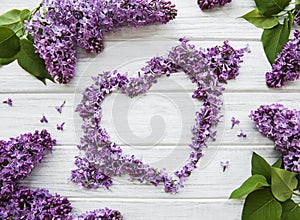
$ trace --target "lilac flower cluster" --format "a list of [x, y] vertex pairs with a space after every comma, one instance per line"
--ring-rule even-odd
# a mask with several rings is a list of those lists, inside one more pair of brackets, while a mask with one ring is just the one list
[[120, 28], [126, 26], [138, 27], [153, 24], [160, 23], [164, 24], [176, 17], [177, 11], [171, 2], [163, 0], [113, 0], [109, 1], [103, 0], [81, 0], [77, 1], [73, 0], [45, 0], [40, 7], [27, 24], [27, 29], [34, 39], [34, 43], [36, 51], [45, 62], [47, 70], [56, 81], [60, 83], [68, 83], [74, 76], [76, 60], [75, 52], [75, 44], [84, 49], [90, 53], [100, 53], [103, 49], [103, 34]]
[[68, 217], [72, 209], [71, 204], [67, 198], [63, 198], [56, 194], [55, 196], [51, 195], [48, 190], [41, 189], [33, 190], [29, 189], [26, 187], [16, 187], [13, 193], [4, 195], [1, 196], [0, 209], [0, 218], [3, 219], [59, 219], [63, 219]]
[[23, 219], [27, 220], [38, 219], [83, 219], [116, 220], [121, 220], [122, 218], [120, 212], [106, 208], [107, 209], [101, 209], [79, 215], [75, 215], [71, 214], [72, 208], [71, 204], [68, 199], [57, 194], [54, 195], [50, 194], [48, 190], [40, 189], [32, 190], [26, 187], [17, 185], [18, 182], [28, 176], [37, 164], [41, 162], [45, 155], [44, 151], [49, 151], [51, 152], [56, 142], [45, 129], [40, 132], [36, 131], [33, 133], [24, 134], [6, 141], [0, 140], [0, 155], [1, 153], [0, 163], [0, 219]]
[[30, 133], [21, 135], [20, 137], [12, 138], [8, 141], [0, 140], [0, 152], [1, 156], [0, 161], [0, 167], [1, 171], [0, 176], [1, 195], [11, 192], [15, 187], [16, 182], [23, 179], [28, 176], [37, 164], [41, 162], [45, 155], [44, 153], [46, 149], [51, 152], [56, 141], [52, 139], [50, 135], [45, 129], [40, 132], [36, 131], [32, 134]]
[[283, 50], [278, 54], [276, 59], [273, 65], [272, 66], [272, 72], [267, 72], [266, 75], [266, 84], [270, 87], [279, 88], [288, 83], [295, 80], [300, 78], [300, 31], [296, 30], [294, 33], [294, 38], [288, 41], [283, 48]]
[[100, 209], [92, 211], [87, 212], [80, 215], [77, 215], [72, 218], [72, 219], [77, 220], [122, 220], [123, 218], [120, 212], [116, 210], [112, 210], [108, 208], [104, 208], [106, 209]]
[[201, 10], [204, 10], [211, 9], [216, 6], [224, 6], [226, 4], [231, 2], [231, 0], [198, 0], [198, 4]]
[[[105, 72], [93, 78], [94, 84], [87, 88], [83, 94], [83, 98], [76, 110], [80, 115], [83, 121], [82, 129], [84, 133], [78, 148], [85, 152], [85, 158], [76, 158], [77, 169], [72, 171], [71, 180], [78, 185], [90, 188], [97, 188], [101, 186], [109, 188], [112, 183], [110, 177], [127, 174], [131, 179], [156, 186], [163, 182], [166, 193], [177, 193], [180, 187], [182, 187], [187, 177], [189, 177], [203, 154], [202, 150], [205, 146], [208, 139], [216, 140], [216, 131], [212, 130], [219, 123], [221, 116], [220, 111], [223, 105], [222, 96], [224, 88], [219, 83], [237, 77], [237, 72], [231, 74], [233, 70], [225, 68], [220, 71], [213, 63], [222, 62], [220, 59], [223, 57], [223, 63], [240, 63], [240, 57], [232, 60], [227, 60], [229, 56], [221, 50], [217, 53], [209, 53], [203, 49], [196, 49], [194, 45], [189, 44], [186, 39], [180, 39], [180, 44], [172, 49], [169, 53], [167, 57], [155, 57], [149, 61], [136, 78], [128, 78], [126, 74], [122, 74], [116, 71], [109, 72]], [[101, 103], [104, 101], [105, 97], [114, 91], [118, 90], [129, 96], [134, 96], [147, 92], [156, 81], [158, 77], [164, 75], [168, 76], [173, 73], [180, 71], [184, 71], [188, 76], [192, 82], [197, 84], [198, 88], [193, 95], [194, 98], [204, 102], [203, 106], [196, 114], [195, 125], [192, 129], [193, 137], [190, 146], [192, 150], [184, 166], [179, 170], [175, 172], [173, 176], [164, 169], [158, 170], [144, 163], [133, 155], [127, 155], [123, 154], [122, 148], [111, 141], [109, 136], [106, 131], [101, 125], [102, 113]], [[229, 65], [233, 68], [237, 71], [239, 67], [238, 65]], [[226, 41], [223, 47], [232, 49]], [[218, 60], [210, 58], [214, 56], [219, 58]], [[245, 49], [241, 49], [241, 53], [244, 53]]]
[[282, 153], [285, 169], [295, 172], [300, 173], [300, 111], [294, 110], [296, 109], [291, 110], [287, 108], [280, 104], [273, 104], [269, 105], [264, 105], [260, 106], [257, 110], [251, 112], [250, 118], [257, 123], [257, 127], [259, 132], [271, 139], [275, 142], [275, 148]]

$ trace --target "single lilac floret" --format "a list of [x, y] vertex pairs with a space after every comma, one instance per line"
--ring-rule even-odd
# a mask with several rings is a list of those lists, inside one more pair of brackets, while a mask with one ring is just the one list
[[59, 125], [58, 123], [57, 126], [57, 130], [63, 131], [64, 129], [65, 122], [63, 122]]
[[62, 109], [64, 106], [66, 102], [65, 100], [60, 106], [55, 106], [55, 109], [61, 114], [62, 113]]
[[227, 161], [223, 162], [225, 161], [221, 161], [220, 164], [222, 166], [223, 170], [224, 173], [225, 171], [229, 166], [230, 165], [228, 159]]
[[247, 134], [246, 134], [241, 131], [239, 132], [241, 133], [237, 134], [237, 137], [244, 138], [248, 137], [247, 136]]
[[231, 120], [232, 125], [231, 128], [232, 129], [235, 127], [233, 126], [240, 124], [240, 121], [234, 117], [232, 117]]
[[41, 123], [48, 123], [48, 121], [45, 115], [44, 114], [40, 120]]
[[9, 105], [11, 108], [13, 104], [13, 102], [11, 98], [7, 98], [9, 99], [3, 101], [3, 103]]

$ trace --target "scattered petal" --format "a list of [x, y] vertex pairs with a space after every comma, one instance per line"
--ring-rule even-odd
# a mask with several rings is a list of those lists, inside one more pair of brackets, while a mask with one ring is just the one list
[[3, 101], [3, 103], [9, 105], [11, 108], [13, 104], [13, 102], [11, 98], [6, 99], [8, 100]]
[[55, 109], [61, 114], [62, 113], [62, 109], [64, 106], [66, 102], [65, 100], [60, 106], [56, 106]]
[[228, 161], [223, 162], [225, 161], [221, 161], [220, 164], [223, 168], [223, 172], [225, 172], [225, 171], [229, 166], [229, 161], [227, 160]]
[[238, 137], [246, 138], [248, 136], [246, 134], [241, 131], [237, 136]]
[[63, 125], [64, 127], [65, 123], [64, 121], [63, 123], [59, 125], [57, 123], [57, 130], [63, 131], [64, 130]]
[[241, 124], [239, 123], [241, 122], [237, 119], [234, 118], [236, 117], [232, 117], [231, 121], [232, 123], [231, 129], [233, 129], [235, 125]]
[[40, 121], [42, 123], [48, 123], [48, 121], [45, 115], [43, 115]]

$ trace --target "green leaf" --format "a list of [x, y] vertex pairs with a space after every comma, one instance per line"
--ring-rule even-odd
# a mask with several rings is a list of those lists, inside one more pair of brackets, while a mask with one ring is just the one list
[[21, 11], [16, 9], [14, 9], [12, 10], [7, 12], [1, 15], [0, 16], [0, 26], [14, 25], [19, 22], [20, 22], [20, 15]]
[[20, 41], [18, 37], [16, 35], [14, 31], [8, 28], [4, 27], [0, 27], [0, 58], [10, 58], [14, 56], [19, 52], [20, 48]]
[[272, 166], [272, 167], [281, 168], [283, 161], [282, 162], [282, 157], [280, 157]]
[[255, 190], [264, 186], [270, 186], [267, 181], [265, 177], [261, 175], [255, 174], [249, 178], [237, 189], [233, 191], [230, 197], [230, 199], [236, 199], [241, 198], [247, 195]]
[[23, 22], [26, 20], [30, 20], [29, 19], [31, 15], [31, 13], [29, 9], [25, 9], [21, 11], [20, 14], [20, 21]]
[[266, 17], [261, 14], [257, 8], [242, 16], [240, 17], [243, 18], [254, 25], [259, 28], [268, 29], [275, 27], [278, 23], [279, 25], [279, 19], [276, 17]]
[[300, 0], [295, 0], [295, 9], [299, 10], [300, 8]]
[[271, 65], [272, 64], [273, 64], [275, 59], [276, 59], [277, 54], [282, 51], [283, 46], [286, 44], [289, 38], [290, 32], [289, 23], [288, 19], [284, 19], [284, 24], [278, 24], [278, 25], [271, 29], [264, 30], [262, 36], [262, 41], [265, 53]]
[[290, 199], [283, 203], [282, 204], [282, 213], [281, 220], [295, 220], [300, 218], [300, 209], [299, 205], [293, 202], [294, 201]]
[[11, 58], [0, 58], [0, 67], [11, 63], [16, 60], [16, 56], [15, 56]]
[[259, 10], [260, 11], [262, 15], [269, 16], [275, 15], [276, 14], [284, 10], [289, 4], [291, 0], [255, 0], [256, 5]]
[[273, 196], [269, 189], [263, 189], [255, 191], [248, 195], [245, 202], [242, 214], [242, 220], [279, 220], [282, 212], [282, 208], [280, 204]]
[[263, 175], [270, 183], [271, 177], [271, 167], [267, 161], [262, 157], [254, 152], [253, 151], [252, 158], [252, 162], [251, 160], [252, 165], [252, 169], [251, 171], [252, 175], [258, 174]]
[[10, 29], [16, 32], [17, 32], [23, 28], [24, 26], [20, 19], [21, 11], [16, 9], [12, 9], [14, 10], [9, 11], [4, 14], [0, 15], [0, 26], [9, 28]]
[[298, 185], [298, 181], [296, 177], [297, 174], [286, 170], [273, 167], [271, 169], [271, 183], [272, 181], [271, 189], [273, 194], [275, 198], [282, 202], [283, 202], [291, 198], [294, 190], [297, 186]]
[[45, 67], [45, 63], [44, 62], [34, 50], [33, 43], [30, 41], [26, 39], [21, 39], [21, 49], [17, 57], [18, 61], [18, 63], [21, 67], [32, 75], [34, 76], [45, 84], [45, 79], [49, 79], [49, 80], [53, 81], [52, 77], [50, 75], [47, 71]]

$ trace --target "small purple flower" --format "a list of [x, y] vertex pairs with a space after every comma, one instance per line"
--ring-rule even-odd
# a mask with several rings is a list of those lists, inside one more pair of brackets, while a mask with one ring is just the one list
[[234, 117], [232, 117], [231, 120], [232, 124], [231, 129], [233, 129], [235, 125], [241, 124], [240, 123], [240, 121]]
[[115, 210], [112, 210], [108, 208], [104, 208], [106, 209], [101, 209], [90, 211], [88, 211], [79, 215], [74, 215], [74, 219], [79, 220], [123, 220], [123, 216], [122, 215], [119, 211]]
[[3, 103], [9, 105], [11, 108], [13, 104], [13, 102], [11, 98], [6, 99], [8, 100], [3, 101]]
[[299, 150], [300, 142], [300, 112], [295, 109], [289, 110], [291, 109], [286, 108], [281, 104], [274, 103], [270, 105], [264, 105], [260, 106], [257, 110], [251, 112], [250, 117], [256, 124], [258, 131], [275, 142], [275, 149], [279, 150], [282, 153], [285, 169], [295, 172], [300, 173], [300, 148]]
[[48, 123], [48, 121], [45, 115], [43, 115], [40, 121], [42, 123]]
[[62, 109], [64, 106], [66, 102], [65, 100], [60, 106], [55, 106], [55, 109], [61, 114], [62, 113]]
[[238, 137], [246, 138], [247, 136], [247, 134], [246, 134], [241, 131], [237, 136]]
[[229, 161], [227, 160], [228, 161], [223, 162], [225, 161], [221, 161], [220, 164], [223, 168], [223, 172], [225, 172], [225, 171], [229, 166]]
[[282, 50], [277, 56], [273, 65], [272, 66], [272, 71], [266, 73], [266, 82], [267, 86], [274, 88], [279, 88], [287, 84], [300, 78], [300, 30], [296, 30], [294, 33], [294, 38], [288, 41], [284, 46]]
[[57, 126], [57, 130], [63, 131], [64, 130], [63, 125], [64, 127], [65, 123], [64, 121], [63, 123], [59, 125], [58, 123]]
[[198, 4], [202, 11], [203, 10], [211, 9], [217, 5], [218, 6], [224, 6], [226, 4], [231, 2], [231, 0], [198, 0]]
[[61, 1], [55, 0], [48, 0], [42, 2], [40, 9], [33, 14], [29, 22], [25, 23], [26, 28], [33, 37], [35, 50], [45, 62], [46, 69], [55, 81], [66, 84], [74, 77], [76, 62], [76, 45], [81, 48], [85, 49], [88, 53], [100, 53], [104, 48], [104, 33], [115, 31], [125, 26], [138, 27], [159, 23], [164, 24], [175, 18], [177, 14], [175, 7], [170, 1], [160, 0], [137, 0], [132, 1], [116, 0], [112, 1], [96, 0], [76, 0], [65, 0]]

